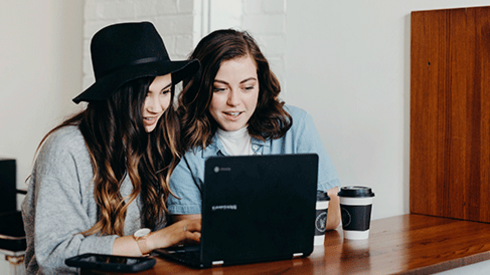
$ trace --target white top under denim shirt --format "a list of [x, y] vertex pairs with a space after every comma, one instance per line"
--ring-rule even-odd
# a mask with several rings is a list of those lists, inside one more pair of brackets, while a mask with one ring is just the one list
[[235, 131], [226, 131], [218, 128], [216, 133], [226, 152], [233, 156], [238, 155], [253, 155], [254, 153], [252, 149], [251, 142], [251, 137], [246, 126], [240, 129]]
[[[311, 116], [305, 111], [297, 107], [287, 105], [283, 108], [293, 117], [293, 122], [292, 126], [282, 138], [263, 141], [251, 137], [251, 149], [255, 155], [315, 153], [319, 155], [318, 190], [326, 191], [340, 185], [338, 177], [332, 161], [323, 144], [314, 124]], [[179, 199], [170, 195], [167, 202], [169, 213], [173, 215], [188, 214], [201, 214], [201, 206], [202, 186], [204, 179], [204, 164], [206, 159], [212, 156], [226, 156], [230, 155], [225, 148], [217, 134], [212, 137], [212, 142], [204, 151], [202, 148], [191, 150], [187, 152], [171, 175], [170, 184], [170, 188]]]

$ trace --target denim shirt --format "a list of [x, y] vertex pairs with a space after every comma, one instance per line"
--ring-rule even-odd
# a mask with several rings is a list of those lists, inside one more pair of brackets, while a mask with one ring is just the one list
[[[276, 139], [268, 139], [264, 141], [259, 140], [252, 137], [251, 144], [254, 155], [287, 154], [316, 153], [319, 157], [318, 190], [326, 191], [340, 185], [333, 163], [323, 144], [314, 124], [312, 117], [305, 110], [291, 106], [284, 106], [285, 110], [292, 116], [293, 120], [292, 126], [282, 138]], [[206, 159], [212, 156], [225, 156], [229, 155], [225, 150], [217, 134], [215, 134], [210, 145], [203, 150], [202, 148], [188, 151], [181, 160], [171, 176], [170, 183], [170, 188], [176, 197], [170, 195], [167, 202], [168, 210], [171, 215], [189, 214], [201, 214], [201, 205], [202, 187], [204, 180], [204, 164]]]

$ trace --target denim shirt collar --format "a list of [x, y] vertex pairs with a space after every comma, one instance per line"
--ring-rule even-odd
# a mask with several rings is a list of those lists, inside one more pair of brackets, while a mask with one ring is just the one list
[[[224, 147], [221, 141], [216, 133], [213, 137], [211, 144], [207, 146], [205, 150], [202, 151], [202, 158], [206, 159], [213, 156], [226, 156], [230, 155], [224, 150]], [[264, 147], [270, 147], [270, 140], [268, 139], [264, 141], [251, 137], [252, 150], [253, 150], [255, 155], [256, 154], [258, 153], [262, 154], [264, 152], [262, 152]]]

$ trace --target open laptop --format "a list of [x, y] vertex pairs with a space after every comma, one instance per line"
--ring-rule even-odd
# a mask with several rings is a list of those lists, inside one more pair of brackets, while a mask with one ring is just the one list
[[206, 160], [204, 182], [202, 189], [202, 228], [200, 245], [192, 247], [175, 247], [154, 250], [160, 255], [194, 267], [210, 267], [214, 265], [231, 265], [305, 257], [312, 253], [313, 247], [318, 165], [318, 154], [291, 154], [287, 155], [212, 157]]

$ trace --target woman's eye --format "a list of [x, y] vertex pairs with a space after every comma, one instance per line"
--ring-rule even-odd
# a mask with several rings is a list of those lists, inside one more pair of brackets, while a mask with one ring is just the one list
[[254, 86], [248, 86], [244, 88], [244, 89], [248, 91], [249, 90], [253, 90], [254, 88]]
[[225, 90], [225, 88], [223, 88], [213, 87], [213, 92], [221, 92]]
[[167, 94], [172, 90], [168, 89], [166, 90], [164, 90], [160, 93], [163, 94]]

